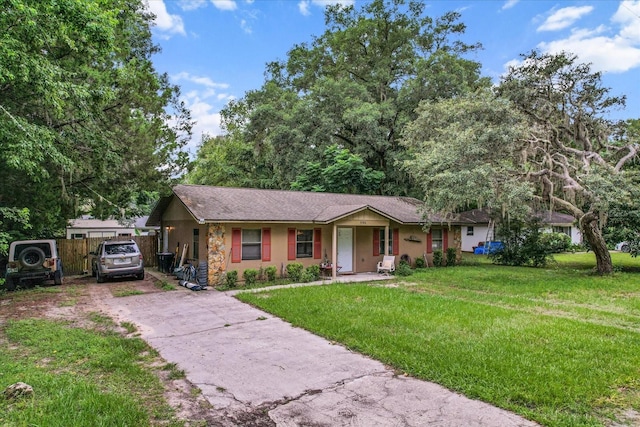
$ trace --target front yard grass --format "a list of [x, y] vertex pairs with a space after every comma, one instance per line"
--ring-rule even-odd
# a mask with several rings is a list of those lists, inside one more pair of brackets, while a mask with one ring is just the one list
[[593, 254], [573, 254], [556, 257], [556, 262], [544, 269], [507, 267], [484, 264], [447, 268], [426, 269], [407, 278], [399, 278], [394, 285], [368, 284], [339, 284], [238, 294], [238, 298], [251, 303], [292, 323], [388, 364], [399, 372], [438, 383], [450, 389], [512, 411], [547, 426], [588, 426], [611, 425], [615, 422], [636, 424], [640, 422], [640, 275], [624, 271], [638, 270], [640, 260], [625, 254], [612, 253], [616, 268], [622, 271], [606, 277], [592, 275]]
[[0, 398], [0, 426], [146, 426], [158, 424], [173, 426], [184, 425], [174, 418], [174, 410], [164, 400], [162, 384], [152, 370], [145, 368], [158, 354], [139, 338], [126, 338], [114, 332], [82, 329], [68, 326], [66, 322], [40, 319], [10, 320], [4, 326], [5, 341], [0, 348], [0, 384], [6, 385], [21, 381], [31, 385], [35, 391], [33, 397], [14, 401]]

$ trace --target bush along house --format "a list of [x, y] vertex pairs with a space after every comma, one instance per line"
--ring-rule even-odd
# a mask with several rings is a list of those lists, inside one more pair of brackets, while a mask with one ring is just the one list
[[149, 218], [147, 226], [160, 226], [161, 249], [166, 252], [187, 247], [186, 258], [197, 264], [205, 260], [208, 266], [208, 285], [220, 284], [226, 271], [236, 270], [241, 278], [245, 269], [258, 269], [275, 266], [282, 276], [288, 263], [298, 262], [305, 267], [315, 264], [320, 265], [326, 274], [334, 278], [338, 275], [375, 272], [377, 264], [386, 255], [395, 255], [397, 265], [402, 258], [413, 264], [417, 258], [426, 258], [431, 266], [434, 251], [446, 252], [448, 248], [455, 248], [459, 258], [461, 246], [460, 224], [443, 222], [440, 218], [430, 218], [432, 225], [428, 233], [423, 230], [424, 219], [419, 212], [422, 202], [414, 198], [385, 196], [356, 195], [191, 185], [176, 185], [172, 194], [159, 200]]

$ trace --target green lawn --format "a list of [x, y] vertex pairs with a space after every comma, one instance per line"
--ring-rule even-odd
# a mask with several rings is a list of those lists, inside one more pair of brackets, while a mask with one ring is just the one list
[[383, 284], [352, 284], [308, 287], [241, 294], [238, 297], [306, 329], [384, 362], [401, 372], [438, 383], [451, 389], [513, 411], [547, 426], [608, 425], [615, 419], [632, 423], [640, 420], [625, 420], [622, 414], [640, 410], [640, 275], [631, 271], [640, 269], [640, 260], [625, 254], [613, 253], [614, 265], [621, 271], [605, 278], [591, 274], [595, 261], [592, 254], [560, 255], [548, 269], [503, 267], [488, 264], [481, 258], [475, 258], [470, 265], [451, 268], [427, 269], [407, 278], [397, 278], [396, 287]]
[[[117, 325], [112, 319], [97, 312], [92, 312], [82, 319], [83, 329], [70, 321], [34, 318], [26, 313], [21, 320], [0, 320], [0, 426], [147, 426], [158, 425], [176, 427], [185, 425], [165, 399], [165, 388], [158, 374], [171, 375], [181, 374], [176, 367], [161, 364], [162, 360], [156, 351], [140, 338], [133, 336], [126, 337], [117, 331], [119, 325], [131, 334], [136, 332], [136, 326], [128, 322]], [[32, 289], [13, 293], [0, 294], [0, 308], [4, 310], [19, 310], [57, 297], [59, 308], [77, 304], [76, 297], [83, 291], [75, 285]], [[9, 400], [2, 395], [4, 388], [17, 382], [24, 382], [32, 386], [34, 391], [32, 398]]]

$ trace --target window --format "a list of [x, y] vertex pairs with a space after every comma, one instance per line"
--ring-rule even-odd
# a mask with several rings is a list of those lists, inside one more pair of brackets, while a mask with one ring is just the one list
[[261, 259], [261, 229], [242, 229], [242, 260], [257, 260]]
[[432, 229], [431, 233], [432, 243], [432, 250], [442, 250], [443, 248], [443, 234], [442, 229]]
[[128, 254], [132, 254], [139, 253], [137, 246], [134, 242], [129, 243], [116, 243], [112, 244], [106, 243], [104, 247], [104, 251], [105, 255], [113, 255]]
[[392, 230], [389, 230], [389, 241], [387, 247], [388, 247], [388, 251], [386, 252], [384, 251], [386, 238], [385, 233], [385, 229], [380, 228], [379, 232], [380, 236], [379, 251], [380, 254], [393, 254], [393, 234]]
[[554, 226], [553, 225], [552, 230], [554, 233], [563, 233], [571, 237], [571, 227], [559, 226]]
[[309, 258], [313, 256], [313, 229], [307, 230], [297, 230], [296, 235], [296, 258]]
[[75, 234], [71, 234], [71, 238], [74, 239], [83, 239], [87, 236], [85, 234], [81, 233], [73, 233]]
[[467, 226], [467, 230], [466, 235], [469, 236], [473, 236], [474, 234], [474, 227], [472, 226]]
[[199, 229], [195, 228], [197, 229], [193, 229], [193, 242], [192, 257], [195, 259], [199, 259]]

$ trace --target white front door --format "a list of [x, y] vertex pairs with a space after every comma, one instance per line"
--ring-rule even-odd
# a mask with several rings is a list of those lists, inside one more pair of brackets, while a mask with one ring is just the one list
[[353, 272], [353, 228], [338, 228], [337, 255], [337, 264], [340, 268], [340, 272]]

